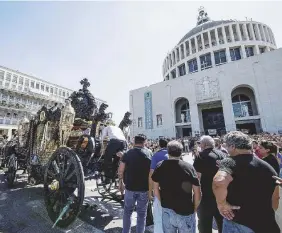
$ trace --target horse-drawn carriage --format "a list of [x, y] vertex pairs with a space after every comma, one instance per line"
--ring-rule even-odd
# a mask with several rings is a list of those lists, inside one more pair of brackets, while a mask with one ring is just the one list
[[[28, 179], [31, 184], [44, 183], [44, 196], [46, 208], [49, 216], [54, 223], [60, 227], [66, 227], [74, 221], [79, 213], [83, 204], [85, 192], [85, 174], [88, 178], [93, 177], [99, 180], [103, 177], [102, 167], [103, 161], [102, 155], [108, 142], [101, 140], [101, 131], [111, 120], [111, 114], [105, 112], [107, 105], [103, 104], [97, 109], [94, 98], [88, 89], [90, 85], [87, 79], [84, 79], [80, 82], [84, 87], [78, 91], [73, 93], [66, 101], [66, 105], [61, 109], [56, 105], [49, 109], [44, 105], [33, 119], [22, 119], [19, 124], [18, 135], [10, 144], [9, 149], [7, 162], [6, 179], [9, 186], [13, 185], [16, 178], [16, 173], [18, 169], [26, 170], [28, 174]], [[111, 185], [107, 187], [97, 182], [98, 191], [103, 195], [109, 194]], [[129, 119], [130, 114], [127, 113], [120, 126], [123, 129], [129, 126], [131, 122]], [[112, 183], [115, 183], [115, 177], [112, 177]]]

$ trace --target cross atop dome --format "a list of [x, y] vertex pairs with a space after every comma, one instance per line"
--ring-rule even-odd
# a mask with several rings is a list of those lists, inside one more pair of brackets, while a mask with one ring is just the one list
[[207, 12], [206, 12], [204, 7], [202, 6], [198, 9], [199, 13], [199, 14], [197, 18], [197, 26], [204, 23], [211, 20], [210, 19], [208, 16]]

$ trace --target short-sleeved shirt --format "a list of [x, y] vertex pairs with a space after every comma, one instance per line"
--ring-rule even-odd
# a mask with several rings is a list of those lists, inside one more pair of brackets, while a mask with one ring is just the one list
[[226, 157], [226, 154], [225, 154], [219, 150], [208, 148], [210, 149], [206, 149], [199, 153], [199, 156], [196, 157], [193, 165], [195, 169], [198, 173], [201, 173], [201, 181], [202, 199], [205, 200], [210, 201], [214, 201], [215, 203], [215, 199], [212, 188], [213, 177], [214, 177], [218, 170], [218, 162]]
[[187, 216], [194, 213], [194, 209], [192, 197], [192, 185], [198, 186], [200, 185], [197, 174], [193, 166], [186, 162], [181, 160], [172, 160], [168, 159], [170, 160], [165, 160], [159, 163], [153, 173], [152, 178], [153, 181], [159, 183], [160, 189], [161, 203], [162, 207], [174, 210], [177, 214]]
[[221, 161], [219, 171], [225, 171], [233, 177], [233, 181], [229, 184], [228, 188], [227, 201], [232, 205], [241, 207], [240, 209], [234, 211], [235, 215], [233, 221], [248, 227], [257, 233], [281, 233], [275, 219], [275, 214], [272, 205], [272, 196], [276, 186], [275, 181], [271, 176], [278, 175], [273, 168], [267, 163], [252, 154], [240, 154], [242, 155], [232, 156]]
[[280, 164], [280, 169], [282, 169], [282, 156], [279, 152], [277, 155], [277, 156], [280, 161], [279, 166]]
[[152, 156], [151, 165], [151, 169], [153, 169], [154, 170], [159, 162], [164, 161], [162, 160], [167, 160], [168, 158], [168, 156], [167, 149], [162, 149], [158, 151]]
[[148, 191], [149, 187], [148, 183], [149, 171], [150, 173], [151, 157], [152, 155], [150, 151], [146, 148], [138, 147], [133, 147], [135, 148], [131, 149], [124, 154], [121, 160], [125, 165], [125, 169], [124, 178], [125, 188], [130, 191]]
[[273, 155], [272, 154], [268, 155], [269, 156], [263, 158], [263, 160], [273, 167], [277, 174], [281, 173], [280, 172], [280, 168], [277, 158]]

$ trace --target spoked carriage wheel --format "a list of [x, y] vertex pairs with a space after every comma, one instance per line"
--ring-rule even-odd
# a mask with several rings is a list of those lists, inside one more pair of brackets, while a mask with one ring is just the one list
[[54, 153], [48, 163], [45, 171], [44, 180], [44, 196], [46, 208], [49, 216], [52, 221], [58, 226], [64, 228], [70, 225], [77, 217], [80, 212], [84, 200], [85, 190], [85, 186], [83, 170], [81, 162], [79, 158], [75, 152], [69, 148], [65, 147], [59, 147]]
[[15, 154], [12, 154], [9, 159], [8, 162], [7, 167], [8, 169], [6, 173], [6, 178], [7, 184], [9, 188], [13, 187], [16, 176], [17, 166], [17, 160]]

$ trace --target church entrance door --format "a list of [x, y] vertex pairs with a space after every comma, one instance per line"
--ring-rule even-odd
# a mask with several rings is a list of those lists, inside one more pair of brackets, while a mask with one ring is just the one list
[[204, 133], [207, 135], [212, 135], [210, 136], [217, 135], [215, 134], [221, 135], [226, 133], [224, 116], [222, 107], [214, 107], [216, 108], [202, 109], [203, 126], [204, 128]]

